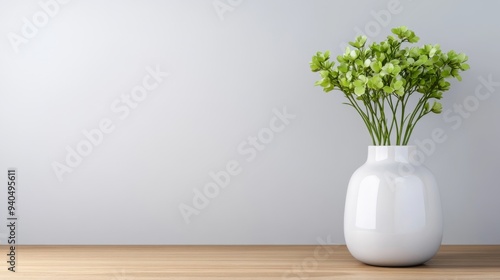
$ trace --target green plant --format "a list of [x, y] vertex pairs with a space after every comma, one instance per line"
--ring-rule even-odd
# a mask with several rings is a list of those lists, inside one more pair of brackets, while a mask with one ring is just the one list
[[[466, 62], [468, 58], [465, 54], [456, 52], [452, 50], [446, 53], [441, 51], [440, 46], [427, 44], [420, 47], [403, 47], [403, 43], [416, 43], [419, 39], [415, 33], [404, 26], [392, 29], [393, 36], [388, 36], [386, 40], [379, 43], [373, 43], [365, 48], [367, 36], [358, 36], [354, 42], [349, 43], [353, 48], [347, 47], [344, 54], [337, 56], [338, 64], [330, 60], [330, 52], [318, 52], [311, 58], [310, 67], [313, 72], [319, 72], [321, 79], [316, 82], [326, 93], [338, 88], [350, 102], [344, 104], [351, 106], [358, 112], [368, 129], [374, 145], [391, 145], [391, 137], [396, 145], [407, 145], [416, 123], [424, 116], [432, 112], [438, 114], [442, 112], [442, 104], [435, 100], [441, 99], [444, 92], [450, 89], [450, 84], [447, 80], [454, 78], [461, 81], [460, 72], [470, 68]], [[416, 92], [420, 94], [412, 110], [408, 109], [410, 97]]]

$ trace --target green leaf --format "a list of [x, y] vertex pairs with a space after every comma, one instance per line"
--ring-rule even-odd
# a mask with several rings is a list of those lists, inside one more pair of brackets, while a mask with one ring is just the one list
[[400, 60], [396, 59], [394, 59], [389, 62], [391, 63], [395, 66], [400, 64]]
[[357, 86], [356, 88], [355, 86], [354, 93], [358, 96], [360, 96], [364, 94], [365, 92], [365, 87], [363, 86]]
[[432, 112], [438, 114], [442, 112], [442, 104], [438, 102], [434, 102], [434, 103], [431, 109]]
[[391, 73], [394, 75], [396, 75], [400, 73], [401, 71], [401, 67], [398, 65], [394, 66], [394, 67]]
[[316, 86], [320, 86], [323, 82], [324, 79], [322, 79], [317, 81], [316, 81], [314, 85]]
[[364, 66], [363, 63], [364, 62], [360, 59], [357, 59], [354, 61], [356, 65], [360, 68]]
[[323, 55], [324, 59], [327, 60], [330, 58], [330, 51], [327, 50]]
[[320, 70], [320, 68], [318, 64], [311, 62], [310, 64], [310, 68], [312, 72], [316, 72]]
[[379, 89], [383, 88], [384, 85], [382, 80], [379, 76], [375, 76], [373, 77], [368, 79], [367, 83], [370, 88], [378, 90]]
[[460, 69], [464, 71], [470, 69], [470, 65], [466, 63], [463, 63], [460, 65]]
[[364, 62], [364, 67], [366, 68], [370, 67], [371, 61], [370, 59], [366, 59]]
[[350, 57], [353, 59], [356, 59], [358, 56], [358, 52], [356, 50], [352, 50], [350, 53]]
[[467, 58], [465, 54], [464, 53], [460, 53], [457, 57], [457, 60], [460, 62], [466, 61], [466, 57]]
[[427, 114], [430, 110], [430, 106], [429, 102], [426, 102], [424, 105], [424, 110]]
[[353, 72], [349, 71], [346, 73], [346, 77], [348, 81], [351, 81], [352, 79], [352, 73]]
[[420, 38], [417, 36], [413, 36], [407, 40], [411, 43], [416, 43], [418, 42]]
[[395, 82], [394, 83], [392, 87], [396, 90], [397, 90], [401, 89], [403, 85], [403, 81], [399, 80]]
[[350, 45], [356, 48], [360, 48], [360, 46], [358, 42], [349, 42], [349, 46]]
[[413, 72], [412, 71], [411, 77], [412, 79], [416, 79], [422, 74], [423, 70], [418, 70]]
[[373, 62], [372, 62], [370, 66], [373, 72], [374, 71], [375, 73], [379, 73], [381, 71], [382, 67], [382, 65], [380, 61], [375, 61]]
[[394, 65], [393, 64], [389, 62], [390, 63], [385, 64], [383, 68], [386, 71], [384, 72], [391, 73], [392, 73], [394, 69]]
[[334, 86], [335, 85], [331, 84], [328, 86], [323, 88], [324, 93], [325, 92], [329, 92], [333, 90], [334, 88]]
[[402, 26], [395, 28], [391, 29], [392, 33], [396, 35], [398, 35], [399, 40], [400, 39], [403, 39], [405, 35], [405, 32], [408, 30], [406, 26]]
[[365, 45], [365, 44], [367, 40], [367, 37], [364, 35], [360, 36], [358, 36], [357, 39], [357, 41], [361, 48], [362, 47]]
[[394, 92], [394, 89], [392, 87], [388, 86], [384, 86], [383, 91], [384, 89], [384, 92], [389, 94]]
[[380, 53], [378, 56], [378, 60], [381, 62], [385, 61], [386, 57], [387, 56], [383, 53]]
[[350, 83], [348, 82], [350, 81], [346, 81], [348, 80], [344, 77], [345, 78], [341, 78], [340, 81], [340, 85], [344, 87], [348, 87]]
[[427, 55], [420, 55], [419, 60], [417, 61], [421, 61], [422, 64], [426, 62], [427, 62], [428, 59]]
[[348, 65], [344, 63], [342, 63], [338, 68], [340, 72], [345, 73], [349, 72], [348, 71]]
[[443, 90], [448, 90], [450, 88], [451, 84], [443, 79], [442, 78], [439, 82], [439, 89], [445, 91]]
[[433, 57], [435, 54], [437, 50], [436, 48], [432, 48], [429, 53], [429, 57]]
[[356, 87], [363, 87], [364, 85], [364, 84], [361, 80], [357, 80], [353, 82], [353, 85]]
[[322, 87], [326, 87], [330, 85], [330, 83], [329, 79], [325, 78], [321, 80], [320, 79], [320, 84]]
[[430, 96], [431, 98], [435, 98], [439, 100], [440, 99], [442, 98], [442, 94], [444, 93], [438, 91], [437, 92], [433, 92]]

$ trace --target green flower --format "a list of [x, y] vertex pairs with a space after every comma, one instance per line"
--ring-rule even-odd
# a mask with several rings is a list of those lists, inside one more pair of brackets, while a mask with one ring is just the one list
[[[443, 52], [438, 44], [429, 44], [418, 47], [402, 46], [406, 44], [413, 44], [419, 42], [419, 37], [405, 26], [392, 29], [392, 34], [384, 41], [367, 45], [367, 36], [359, 36], [352, 41], [343, 54], [337, 56], [335, 61], [331, 59], [329, 51], [317, 52], [312, 58], [310, 65], [311, 72], [319, 72], [321, 79], [314, 84], [322, 87], [326, 93], [336, 89], [342, 92], [348, 100], [346, 104], [353, 107], [362, 118], [370, 134], [374, 145], [391, 145], [391, 139], [398, 145], [406, 145], [417, 122], [425, 115], [432, 112], [438, 114], [442, 112], [442, 104], [436, 101], [442, 98], [443, 93], [449, 90], [451, 86], [449, 79], [463, 80], [459, 73], [471, 68], [467, 63], [468, 57], [464, 54], [453, 51]], [[416, 102], [408, 102], [415, 92], [419, 93]], [[408, 108], [411, 104], [415, 104], [413, 108]]]

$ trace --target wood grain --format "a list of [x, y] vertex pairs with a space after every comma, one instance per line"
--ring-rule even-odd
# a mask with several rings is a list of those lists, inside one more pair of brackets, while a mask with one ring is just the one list
[[[0, 267], [0, 279], [47, 280], [69, 280], [73, 279], [84, 280], [133, 280], [146, 279], [157, 280], [161, 279], [186, 280], [206, 279], [210, 280], [221, 279], [227, 280], [236, 279], [246, 280], [255, 279], [290, 279], [299, 280], [312, 279], [316, 280], [333, 279], [500, 279], [500, 245], [490, 246], [442, 246], [438, 254], [424, 265], [405, 268], [390, 268], [369, 266], [361, 263], [352, 258], [345, 246], [336, 246], [119, 246], [17, 246], [17, 273], [8, 272], [6, 261]], [[7, 248], [1, 245], [0, 250], [5, 257]]]

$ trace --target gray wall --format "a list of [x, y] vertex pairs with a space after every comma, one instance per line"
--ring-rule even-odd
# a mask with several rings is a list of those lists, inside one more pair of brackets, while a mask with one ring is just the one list
[[[394, 26], [407, 25], [419, 35], [422, 43], [440, 43], [444, 50], [454, 49], [469, 55], [471, 68], [443, 99], [444, 114], [430, 116], [421, 121], [413, 136], [413, 142], [426, 151], [425, 164], [436, 174], [442, 197], [445, 221], [444, 244], [500, 244], [500, 190], [498, 181], [500, 129], [500, 73], [498, 61], [500, 42], [498, 35], [500, 1], [396, 1], [184, 0], [28, 1], [0, 1], [0, 124], [0, 169], [5, 177], [9, 167], [17, 167], [19, 188], [17, 197], [18, 241], [24, 244], [315, 244], [319, 242], [343, 243], [343, 209], [347, 183], [353, 171], [364, 162], [370, 140], [361, 120], [351, 108], [341, 104], [344, 100], [340, 93], [323, 94], [320, 88], [312, 86], [318, 75], [309, 71], [308, 61], [316, 51], [329, 49], [336, 53], [360, 32], [364, 31], [370, 40], [383, 40]], [[6, 186], [0, 192], [0, 224], [6, 223]], [[444, 142], [430, 144], [431, 134], [437, 128], [447, 136]], [[7, 238], [7, 227], [1, 226], [1, 243]]]

